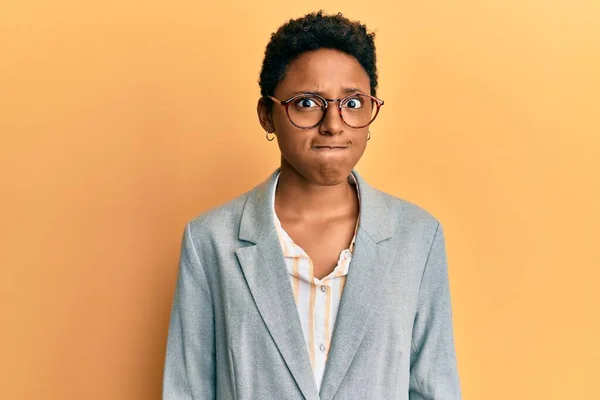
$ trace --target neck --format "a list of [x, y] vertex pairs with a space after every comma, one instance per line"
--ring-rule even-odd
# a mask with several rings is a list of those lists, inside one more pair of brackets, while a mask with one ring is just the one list
[[332, 185], [320, 185], [310, 181], [289, 165], [282, 163], [281, 170], [275, 196], [275, 208], [278, 215], [285, 215], [291, 218], [309, 220], [321, 220], [340, 217], [350, 214], [358, 215], [358, 200], [355, 186], [349, 183], [346, 176], [340, 183]]

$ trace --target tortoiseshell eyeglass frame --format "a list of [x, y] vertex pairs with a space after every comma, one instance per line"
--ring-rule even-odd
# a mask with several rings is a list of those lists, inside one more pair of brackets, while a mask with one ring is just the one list
[[[380, 111], [380, 107], [384, 104], [384, 100], [379, 99], [373, 96], [362, 93], [353, 93], [342, 98], [334, 99], [328, 99], [313, 93], [302, 93], [293, 96], [285, 100], [280, 100], [272, 96], [265, 96], [285, 108], [286, 114], [290, 122], [296, 127], [300, 129], [312, 129], [320, 125], [324, 120], [326, 115], [329, 102], [333, 102], [337, 103], [337, 108], [342, 122], [347, 126], [354, 129], [360, 129], [369, 126], [375, 119]], [[320, 99], [324, 105], [320, 107], [323, 111], [323, 116], [317, 123], [311, 126], [307, 127], [297, 125], [290, 117], [289, 112], [289, 105], [295, 100], [302, 97], [306, 97], [307, 96], [315, 97]], [[342, 105], [347, 99], [358, 96], [356, 95], [371, 99], [373, 104], [375, 104], [377, 108], [371, 120], [366, 124], [359, 126], [353, 126], [348, 124], [344, 119], [342, 115]]]

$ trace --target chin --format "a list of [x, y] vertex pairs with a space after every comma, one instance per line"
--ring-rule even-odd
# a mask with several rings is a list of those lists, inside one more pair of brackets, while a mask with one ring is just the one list
[[354, 163], [348, 162], [333, 162], [333, 159], [326, 162], [321, 161], [316, 163], [305, 160], [302, 162], [299, 160], [293, 160], [299, 162], [290, 162], [284, 157], [282, 157], [282, 168], [289, 169], [299, 176], [313, 183], [324, 186], [334, 186], [345, 182], [351, 173]]
[[326, 186], [332, 186], [337, 185], [346, 181], [352, 170], [346, 168], [337, 166], [333, 167], [325, 165], [321, 165], [315, 174], [319, 184]]

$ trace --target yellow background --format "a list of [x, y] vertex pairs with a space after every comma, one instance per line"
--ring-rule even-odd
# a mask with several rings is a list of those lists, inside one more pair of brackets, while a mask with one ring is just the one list
[[271, 33], [286, 20], [320, 8], [360, 20], [376, 31], [380, 79], [379, 96], [386, 101], [358, 169], [373, 185], [425, 207], [441, 220], [446, 230], [460, 374], [465, 400], [550, 399], [600, 399], [600, 234], [600, 2], [556, 0], [356, 1], [241, 1], [235, 2], [14, 0], [0, 4], [0, 268], [0, 386], [3, 399], [159, 399], [166, 337], [181, 235], [186, 220], [261, 183], [278, 164], [277, 144], [266, 141], [255, 114], [260, 63]]

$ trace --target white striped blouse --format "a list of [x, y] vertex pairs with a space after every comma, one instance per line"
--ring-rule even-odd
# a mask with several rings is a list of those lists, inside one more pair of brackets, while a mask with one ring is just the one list
[[[354, 236], [349, 247], [341, 252], [335, 269], [328, 275], [320, 280], [314, 276], [312, 260], [300, 246], [296, 245], [283, 228], [275, 212], [274, 206], [275, 192], [272, 196], [272, 203], [275, 226], [278, 234], [295, 299], [317, 387], [320, 390], [333, 330], [353, 251], [358, 220], [356, 226]], [[355, 177], [351, 175], [350, 182], [356, 185]], [[276, 189], [279, 175], [274, 186]]]

